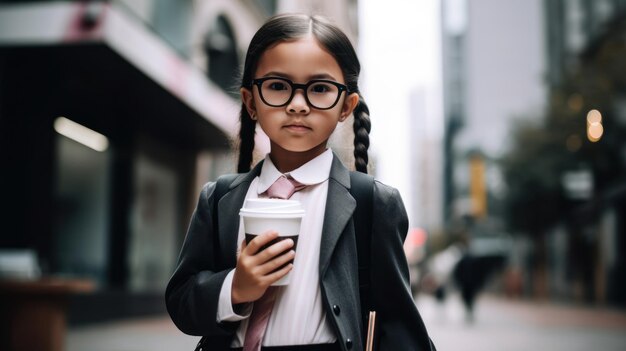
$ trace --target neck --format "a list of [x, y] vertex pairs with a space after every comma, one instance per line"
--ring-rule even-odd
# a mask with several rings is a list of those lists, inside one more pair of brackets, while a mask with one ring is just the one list
[[317, 147], [303, 152], [294, 152], [286, 150], [271, 142], [270, 158], [278, 170], [282, 173], [290, 172], [298, 168], [326, 151], [326, 144], [324, 143]]

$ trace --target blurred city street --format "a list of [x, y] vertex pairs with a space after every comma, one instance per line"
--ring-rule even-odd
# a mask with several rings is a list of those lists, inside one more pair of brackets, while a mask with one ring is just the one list
[[[410, 285], [425, 324], [438, 350], [516, 351], [521, 350], [626, 350], [626, 33], [626, 0], [389, 0], [90, 0], [30, 1], [0, 0], [0, 181], [5, 208], [0, 214], [0, 351], [138, 351], [193, 350], [199, 338], [182, 334], [166, 314], [163, 295], [181, 256], [188, 233], [204, 185], [258, 163], [276, 144], [246, 110], [246, 90], [264, 100], [260, 63], [269, 47], [250, 45], [257, 32], [273, 16], [290, 13], [321, 16], [327, 20], [311, 18], [310, 31], [342, 70], [330, 85], [349, 87], [330, 94], [338, 108], [358, 92], [357, 114], [343, 115], [326, 144], [348, 169], [359, 168], [400, 193], [408, 224], [404, 248], [410, 272]], [[333, 22], [352, 45], [360, 59], [347, 58], [326, 44], [312, 23]], [[274, 72], [293, 80], [287, 105], [268, 105], [277, 113], [291, 102], [300, 86], [314, 87], [315, 75], [286, 73], [278, 66]], [[193, 272], [215, 272], [213, 260], [234, 252], [217, 252], [214, 244], [206, 247], [206, 264]], [[239, 228], [219, 225], [205, 232], [220, 243]], [[219, 210], [206, 212], [207, 223], [238, 213]], [[309, 100], [310, 90], [301, 89], [314, 117], [320, 108]], [[359, 239], [359, 215], [351, 222]], [[307, 215], [326, 229], [326, 219]], [[464, 310], [475, 302], [472, 319]], [[372, 205], [372, 217], [380, 215]]]
[[527, 301], [511, 300], [493, 296], [483, 296], [478, 298], [474, 322], [470, 324], [466, 323], [464, 311], [459, 296], [451, 295], [443, 305], [438, 305], [432, 296], [419, 296], [418, 305], [433, 340], [438, 350], [479, 350], [486, 351], [549, 350], [553, 351], [566, 350], [570, 351], [581, 350], [624, 350], [626, 343], [626, 312], [590, 307], [577, 307]]
[[[626, 343], [626, 312], [600, 308], [580, 307], [506, 299], [494, 296], [481, 296], [477, 303], [475, 321], [470, 324], [466, 323], [463, 307], [458, 296], [453, 294], [440, 306], [432, 296], [418, 296], [418, 306], [438, 351], [475, 350], [490, 351], [545, 350], [558, 351], [623, 350]], [[147, 319], [133, 320], [70, 329], [66, 342], [66, 351], [139, 351], [192, 350], [198, 338], [184, 335], [176, 329], [167, 316]]]

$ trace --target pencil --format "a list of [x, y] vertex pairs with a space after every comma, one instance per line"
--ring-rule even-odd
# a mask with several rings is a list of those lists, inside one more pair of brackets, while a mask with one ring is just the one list
[[369, 311], [368, 327], [366, 345], [366, 351], [373, 351], [373, 347], [374, 337], [375, 328], [376, 312], [374, 311]]

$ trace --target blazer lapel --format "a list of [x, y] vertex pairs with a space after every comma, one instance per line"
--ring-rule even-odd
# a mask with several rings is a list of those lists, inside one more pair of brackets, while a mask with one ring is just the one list
[[234, 267], [236, 264], [236, 258], [237, 242], [240, 220], [239, 211], [242, 206], [251, 182], [255, 177], [259, 175], [262, 167], [263, 161], [261, 161], [249, 172], [241, 175], [232, 182], [227, 193], [223, 195], [218, 204], [218, 215], [219, 219], [218, 223], [219, 227], [220, 247], [224, 264], [229, 267]]
[[324, 277], [337, 243], [342, 234], [356, 207], [356, 202], [349, 192], [350, 184], [350, 179], [349, 172], [337, 157], [338, 156], [334, 155], [330, 173], [327, 199], [323, 226], [320, 250], [320, 277]]

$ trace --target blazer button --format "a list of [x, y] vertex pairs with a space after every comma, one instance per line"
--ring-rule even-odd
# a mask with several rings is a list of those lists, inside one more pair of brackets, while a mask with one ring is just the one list
[[348, 340], [347, 338], [345, 343], [347, 348], [347, 349], [351, 349], [353, 344], [352, 340], [348, 338]]
[[334, 314], [338, 316], [340, 314], [340, 310], [341, 311], [339, 306], [337, 305], [333, 305], [333, 308], [332, 306]]

